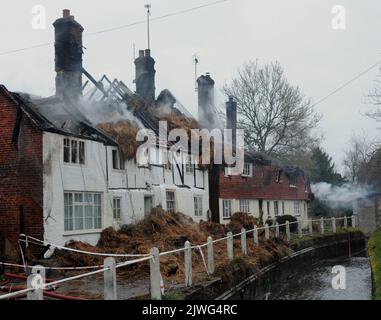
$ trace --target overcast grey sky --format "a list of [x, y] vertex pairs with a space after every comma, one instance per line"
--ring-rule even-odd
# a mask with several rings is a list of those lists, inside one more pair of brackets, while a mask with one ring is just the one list
[[[194, 68], [191, 57], [196, 52], [200, 57], [200, 73], [211, 72], [218, 88], [234, 76], [238, 67], [246, 61], [257, 59], [262, 63], [278, 60], [284, 68], [291, 83], [299, 86], [304, 94], [316, 102], [381, 59], [381, 2], [377, 0], [360, 1], [356, 0], [231, 0], [224, 3], [152, 22], [151, 40], [152, 54], [156, 60], [157, 75], [156, 80], [157, 92], [168, 87], [192, 113], [196, 112], [196, 94], [194, 90]], [[152, 17], [174, 12], [213, 2], [215, 0], [80, 0], [26, 0], [4, 1], [0, 14], [1, 40], [0, 49], [0, 82], [12, 91], [24, 91], [44, 96], [54, 94], [54, 49], [52, 45], [5, 55], [2, 52], [54, 41], [52, 22], [62, 15], [62, 8], [68, 8], [85, 29], [85, 34], [132, 23], [145, 19], [144, 3], [152, 3]], [[344, 150], [351, 135], [365, 133], [371, 138], [379, 135], [378, 124], [362, 115], [371, 106], [364, 104], [364, 99], [379, 72], [378, 66], [316, 107], [323, 117], [318, 131], [325, 135], [323, 145], [340, 168]], [[105, 73], [112, 78], [118, 77], [134, 89], [133, 43], [137, 50], [146, 48], [146, 28], [144, 23], [135, 26], [90, 36], [84, 38], [85, 53], [84, 58], [84, 67], [97, 78]], [[32, 7], [36, 5], [44, 5], [47, 11], [47, 29], [35, 31], [32, 26]], [[346, 30], [334, 30], [331, 25], [332, 15], [331, 10], [336, 4], [346, 7]], [[217, 94], [218, 103], [223, 103], [225, 98], [222, 94]]]

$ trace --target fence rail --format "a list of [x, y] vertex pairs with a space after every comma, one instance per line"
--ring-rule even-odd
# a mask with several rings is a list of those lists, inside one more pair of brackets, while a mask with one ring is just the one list
[[[247, 240], [247, 235], [252, 233], [254, 245], [259, 245], [259, 231], [264, 230], [265, 241], [270, 239], [270, 229], [274, 229], [274, 237], [279, 238], [282, 232], [290, 242], [292, 234], [290, 226], [297, 223], [297, 228], [296, 237], [301, 238], [306, 234], [313, 236], [314, 232], [314, 226], [318, 225], [319, 232], [323, 235], [330, 229], [333, 233], [337, 233], [337, 221], [343, 220], [342, 228], [347, 229], [350, 221], [353, 228], [356, 228], [356, 216], [349, 217], [337, 217], [316, 219], [300, 220], [292, 222], [287, 221], [281, 225], [277, 223], [270, 226], [266, 224], [262, 227], [253, 226], [255, 228], [248, 230], [242, 228], [241, 232], [234, 234], [230, 232], [224, 237], [214, 240], [209, 236], [206, 243], [192, 246], [190, 242], [186, 240], [185, 247], [164, 252], [159, 252], [158, 248], [152, 248], [149, 254], [115, 254], [90, 252], [79, 250], [57, 245], [22, 234], [20, 241], [31, 242], [41, 245], [49, 245], [53, 247], [77, 253], [102, 256], [106, 257], [103, 265], [83, 267], [50, 267], [20, 265], [2, 262], [0, 262], [0, 265], [27, 268], [32, 269], [32, 273], [27, 277], [27, 288], [22, 290], [5, 294], [0, 296], [0, 300], [10, 299], [20, 297], [27, 295], [27, 300], [43, 300], [43, 296], [44, 290], [63, 283], [102, 273], [104, 274], [104, 300], [117, 300], [117, 288], [116, 273], [117, 269], [130, 265], [149, 261], [150, 267], [150, 291], [151, 299], [161, 300], [163, 292], [162, 279], [160, 271], [160, 257], [183, 252], [184, 254], [185, 286], [188, 287], [192, 285], [192, 250], [198, 250], [202, 258], [208, 276], [215, 272], [214, 255], [214, 244], [226, 240], [228, 261], [234, 260], [234, 238], [240, 237], [241, 241], [241, 252], [244, 256], [248, 255]], [[98, 269], [96, 270], [50, 282], [45, 281], [46, 269], [65, 270]], [[115, 258], [135, 258], [135, 259], [122, 262], [116, 264]], [[207, 247], [207, 261], [205, 259], [202, 248]], [[303, 229], [303, 223], [307, 223], [308, 227]], [[282, 231], [284, 226], [285, 232]], [[307, 233], [303, 233], [304, 229]]]

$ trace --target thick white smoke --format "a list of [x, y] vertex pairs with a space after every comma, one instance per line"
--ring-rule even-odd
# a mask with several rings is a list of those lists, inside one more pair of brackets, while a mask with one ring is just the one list
[[352, 205], [355, 200], [365, 198], [371, 194], [372, 190], [369, 186], [355, 184], [351, 183], [347, 183], [337, 186], [328, 183], [322, 182], [320, 183], [312, 184], [311, 189], [314, 194], [316, 198], [327, 203], [330, 207], [335, 208], [352, 208]]
[[110, 123], [119, 121], [128, 120], [136, 124], [140, 128], [144, 128], [144, 127], [140, 120], [131, 113], [128, 109], [126, 103], [117, 103], [95, 102], [91, 103], [85, 100], [81, 100], [78, 108], [83, 115], [94, 125], [97, 125], [101, 123]]

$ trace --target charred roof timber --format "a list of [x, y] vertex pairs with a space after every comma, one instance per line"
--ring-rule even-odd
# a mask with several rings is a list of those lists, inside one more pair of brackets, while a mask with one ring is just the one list
[[215, 81], [211, 78], [209, 72], [204, 75], [200, 76], [197, 80], [198, 88], [198, 115], [199, 123], [202, 128], [206, 128], [210, 130], [215, 129], [216, 127], [214, 111], [214, 89]]
[[156, 71], [154, 65], [155, 67], [155, 60], [151, 56], [151, 51], [148, 49], [144, 50], [139, 50], [139, 57], [135, 59], [136, 75], [135, 81], [136, 87], [136, 92], [138, 95], [146, 100], [146, 102], [150, 103], [154, 102], [155, 98], [155, 75]]
[[67, 98], [77, 100], [82, 94], [82, 56], [83, 52], [82, 47], [82, 34], [84, 29], [79, 23], [75, 21], [74, 17], [70, 14], [70, 10], [64, 8], [62, 18], [57, 19], [53, 24], [55, 31], [55, 60], [56, 82], [56, 96], [62, 99]]

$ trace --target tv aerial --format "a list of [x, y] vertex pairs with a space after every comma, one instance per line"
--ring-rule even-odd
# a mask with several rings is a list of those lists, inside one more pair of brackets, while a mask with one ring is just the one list
[[194, 66], [194, 70], [195, 84], [195, 92], [199, 91], [198, 90], [197, 77], [198, 79], [198, 66], [200, 63], [200, 58], [198, 54], [196, 52], [192, 57], [192, 62]]
[[145, 7], [147, 11], [147, 35], [148, 49], [150, 49], [150, 22], [151, 10], [151, 6], [152, 8], [151, 4], [147, 4], [143, 7]]

